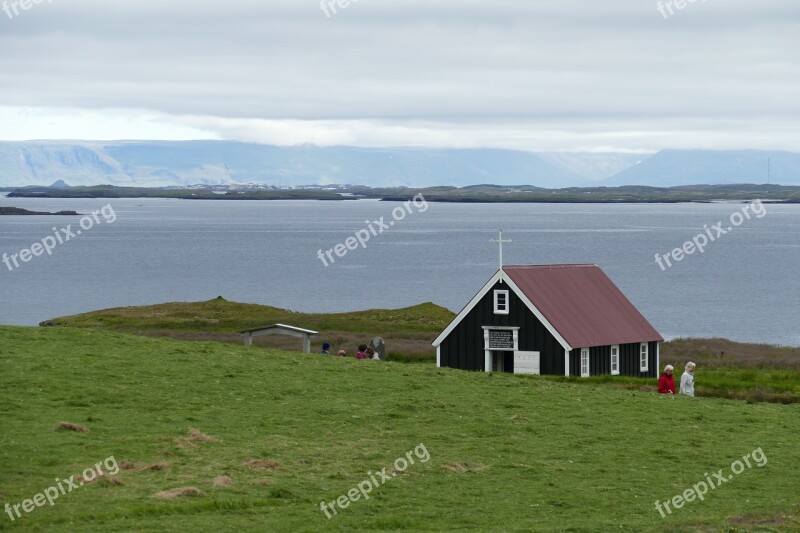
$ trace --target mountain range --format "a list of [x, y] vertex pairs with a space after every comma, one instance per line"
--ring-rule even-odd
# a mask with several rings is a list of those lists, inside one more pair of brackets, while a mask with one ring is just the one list
[[74, 186], [103, 184], [149, 187], [208, 184], [255, 183], [284, 186], [323, 184], [356, 184], [374, 187], [452, 185], [461, 187], [478, 184], [527, 185], [550, 188], [589, 186], [645, 185], [663, 187], [692, 184], [774, 183], [800, 186], [800, 152], [667, 150], [652, 154], [537, 152], [491, 149], [366, 148], [342, 146], [324, 147], [309, 145], [286, 147], [225, 141], [27, 141], [23, 142], [0, 142], [0, 186], [47, 185], [60, 179]]

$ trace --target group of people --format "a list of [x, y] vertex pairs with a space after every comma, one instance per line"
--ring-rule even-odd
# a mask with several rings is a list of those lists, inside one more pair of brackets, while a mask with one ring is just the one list
[[[695, 381], [694, 374], [696, 367], [695, 363], [690, 362], [686, 364], [685, 369], [680, 381], [680, 387], [677, 393], [689, 396], [695, 396]], [[664, 372], [659, 376], [658, 393], [665, 394], [676, 394], [675, 379], [673, 375], [673, 365], [666, 365]]]
[[[363, 360], [363, 359], [380, 360], [379, 354], [371, 347], [362, 344], [358, 346], [358, 351], [355, 356], [356, 359]], [[331, 344], [327, 342], [323, 343], [320, 355], [331, 355], [330, 350]], [[340, 349], [336, 355], [342, 357], [347, 357], [346, 351], [344, 349]]]

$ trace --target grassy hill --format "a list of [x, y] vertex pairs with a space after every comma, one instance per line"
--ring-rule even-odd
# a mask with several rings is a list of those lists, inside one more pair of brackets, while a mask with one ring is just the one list
[[[435, 353], [430, 344], [456, 315], [445, 308], [429, 303], [401, 309], [387, 310], [373, 310], [336, 314], [316, 314], [300, 313], [268, 306], [230, 302], [220, 297], [206, 302], [184, 303], [172, 303], [143, 307], [129, 307], [104, 310], [46, 321], [42, 325], [108, 329], [113, 331], [188, 340], [211, 340], [235, 343], [241, 342], [239, 331], [276, 323], [282, 323], [314, 330], [321, 333], [313, 339], [313, 351], [318, 351], [324, 341], [331, 342], [333, 350], [345, 349], [350, 356], [359, 344], [367, 344], [372, 337], [381, 336], [386, 341], [390, 359], [409, 361], [431, 360]], [[259, 337], [254, 342], [260, 346], [290, 350], [298, 350], [299, 340], [280, 336]]]
[[[800, 406], [664, 396], [605, 387], [555, 383], [543, 378], [461, 372], [433, 367], [305, 355], [211, 342], [184, 342], [70, 328], [18, 328], [0, 327], [0, 503], [16, 504], [111, 456], [121, 468], [116, 476], [82, 486], [12, 522], [5, 513], [0, 514], [0, 531], [219, 531], [353, 531], [490, 530], [497, 531], [800, 531], [797, 434], [800, 430]], [[759, 447], [768, 461], [762, 468], [753, 466], [705, 496], [662, 518], [654, 507], [689, 488]], [[337, 499], [386, 466], [389, 478], [365, 500], [355, 501], [328, 520], [319, 503]], [[391, 477], [393, 462], [422, 444], [430, 457]], [[163, 500], [155, 495], [171, 489], [197, 488], [197, 496]], [[91, 432], [53, 431], [60, 422], [80, 424]]]
[[[284, 323], [313, 329], [321, 333], [314, 340], [313, 351], [318, 351], [323, 341], [331, 342], [334, 352], [342, 348], [352, 356], [356, 347], [377, 335], [386, 339], [389, 359], [395, 361], [433, 363], [436, 355], [431, 343], [455, 316], [451, 311], [430, 303], [394, 310], [374, 310], [337, 314], [307, 314], [266, 306], [231, 302], [218, 298], [207, 302], [173, 303], [151, 306], [110, 309], [46, 321], [42, 325], [98, 329], [156, 337], [168, 337], [181, 340], [214, 341], [238, 344], [242, 341], [237, 331], [273, 323]], [[723, 339], [679, 339], [662, 344], [661, 359], [663, 364], [671, 363], [680, 371], [689, 360], [698, 364], [698, 395], [788, 403], [800, 403], [800, 348], [793, 348], [737, 343]], [[639, 390], [655, 390], [655, 382], [651, 380], [598, 377], [587, 380], [575, 378], [566, 381], [579, 384], [599, 383]], [[289, 350], [299, 350], [299, 340], [289, 337], [271, 336], [256, 339], [256, 345], [266, 348]]]

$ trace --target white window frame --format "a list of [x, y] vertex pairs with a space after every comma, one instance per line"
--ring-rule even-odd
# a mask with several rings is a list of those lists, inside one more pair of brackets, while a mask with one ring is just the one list
[[[482, 328], [484, 332], [484, 351], [519, 351], [519, 327], [487, 326], [483, 326]], [[490, 330], [505, 330], [512, 331], [514, 344], [513, 350], [500, 350], [500, 349], [491, 347], [490, 342]]]
[[620, 375], [620, 362], [619, 345], [612, 345], [611, 348], [610, 363], [611, 375]]
[[[580, 367], [581, 377], [590, 377], [590, 350], [587, 348], [582, 348], [580, 355]], [[585, 363], [585, 371], [584, 368], [584, 361]]]
[[[509, 290], [498, 290], [500, 289], [494, 291], [494, 314], [501, 315], [507, 315], [510, 313]], [[499, 303], [499, 298], [500, 294], [504, 296], [505, 305], [504, 308], [500, 308]]]
[[640, 372], [647, 372], [649, 369], [649, 347], [648, 343], [644, 342], [640, 344], [640, 352], [639, 356], [640, 360]]

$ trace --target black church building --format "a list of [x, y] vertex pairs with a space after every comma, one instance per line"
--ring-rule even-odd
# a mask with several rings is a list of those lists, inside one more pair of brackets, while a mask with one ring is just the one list
[[589, 376], [606, 374], [657, 378], [659, 370], [659, 348], [663, 338], [597, 265], [541, 265], [537, 266], [504, 266], [492, 277], [433, 343], [437, 350], [437, 366], [476, 371], [575, 376]]

